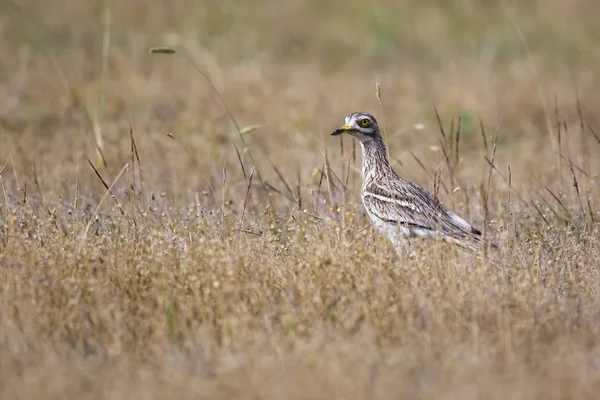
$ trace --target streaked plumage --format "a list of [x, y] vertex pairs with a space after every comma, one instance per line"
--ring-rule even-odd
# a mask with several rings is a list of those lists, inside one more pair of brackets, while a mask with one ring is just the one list
[[376, 119], [369, 113], [353, 113], [346, 117], [345, 125], [333, 131], [332, 135], [347, 133], [359, 140], [362, 148], [362, 174], [363, 182], [361, 190], [361, 197], [367, 212], [376, 227], [382, 232], [387, 234], [399, 253], [404, 254], [408, 251], [408, 242], [412, 237], [445, 239], [469, 251], [476, 253], [481, 253], [481, 232], [453, 212], [446, 210], [440, 202], [432, 197], [430, 193], [418, 186], [399, 177], [390, 166], [385, 145], [381, 136]]

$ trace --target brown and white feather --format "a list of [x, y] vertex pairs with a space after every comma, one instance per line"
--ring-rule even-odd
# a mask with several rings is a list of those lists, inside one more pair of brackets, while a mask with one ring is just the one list
[[398, 176], [390, 166], [385, 145], [374, 117], [367, 113], [354, 113], [346, 117], [346, 124], [332, 134], [346, 132], [359, 139], [362, 149], [362, 174], [363, 182], [361, 190], [362, 201], [368, 214], [378, 229], [387, 234], [392, 242], [402, 254], [406, 251], [407, 241], [410, 237], [435, 238], [447, 240], [466, 250], [477, 253], [481, 253], [481, 232], [453, 212], [446, 210], [440, 202], [424, 189]]

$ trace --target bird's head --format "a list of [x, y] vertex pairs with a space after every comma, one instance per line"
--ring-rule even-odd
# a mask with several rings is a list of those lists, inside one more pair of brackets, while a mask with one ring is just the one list
[[380, 137], [380, 131], [376, 119], [371, 114], [362, 112], [352, 113], [345, 118], [345, 124], [331, 133], [332, 136], [338, 135], [343, 133], [347, 133], [356, 138], [362, 142], [368, 141]]

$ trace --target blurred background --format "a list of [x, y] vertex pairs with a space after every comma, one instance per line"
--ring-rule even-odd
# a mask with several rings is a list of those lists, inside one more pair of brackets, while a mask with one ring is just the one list
[[[349, 399], [430, 398], [597, 398], [600, 384], [599, 215], [600, 127], [600, 2], [596, 0], [329, 0], [195, 0], [0, 0], [0, 386], [3, 398], [174, 398], [341, 398]], [[329, 136], [354, 111], [372, 112], [384, 129], [394, 169], [404, 177], [436, 192], [444, 204], [482, 230], [502, 247], [499, 266], [429, 243], [412, 258], [399, 260], [387, 239], [370, 228], [360, 201], [360, 146], [347, 135]], [[176, 49], [175, 54], [150, 54], [151, 47]]]
[[[3, 45], [0, 62], [0, 159], [7, 160], [10, 153], [16, 168], [31, 178], [33, 160], [45, 189], [58, 192], [61, 185], [70, 186], [79, 176], [94, 178], [92, 169], [79, 167], [87, 157], [113, 177], [130, 158], [130, 126], [134, 131], [147, 184], [158, 190], [186, 187], [196, 190], [221, 181], [223, 167], [242, 177], [234, 145], [243, 153], [243, 146], [220, 98], [188, 60], [207, 73], [241, 128], [246, 128], [245, 140], [265, 178], [278, 179], [270, 164], [275, 164], [285, 178], [298, 175], [307, 183], [322, 166], [325, 152], [340, 175], [352, 144], [349, 138], [331, 138], [327, 136], [351, 111], [372, 111], [386, 128], [391, 154], [412, 178], [424, 185], [432, 184], [409, 153], [409, 149], [433, 171], [442, 161], [434, 106], [448, 131], [453, 119], [461, 118], [461, 155], [466, 179], [476, 187], [481, 179], [482, 156], [481, 125], [500, 136], [498, 159], [514, 166], [516, 181], [544, 180], [549, 170], [531, 167], [556, 158], [557, 120], [572, 134], [574, 146], [584, 149], [595, 141], [590, 132], [580, 133], [580, 115], [589, 126], [598, 126], [599, 86], [596, 72], [600, 64], [600, 4], [592, 0], [485, 1], [472, 0], [444, 1], [341, 0], [323, 1], [120, 1], [4, 0], [0, 3], [0, 35]], [[168, 46], [178, 50], [176, 55], [148, 54], [149, 47]], [[85, 191], [103, 190], [94, 179], [79, 179]], [[376, 96], [376, 82], [381, 83], [381, 109]], [[356, 173], [356, 162], [349, 171]]]

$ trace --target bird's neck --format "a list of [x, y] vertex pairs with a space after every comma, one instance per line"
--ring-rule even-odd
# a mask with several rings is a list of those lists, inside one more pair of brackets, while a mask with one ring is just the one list
[[380, 173], [386, 173], [391, 170], [385, 145], [381, 137], [371, 138], [361, 142], [362, 152], [363, 155], [362, 160], [362, 171], [363, 179], [367, 179], [370, 171], [377, 170], [382, 172]]

